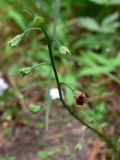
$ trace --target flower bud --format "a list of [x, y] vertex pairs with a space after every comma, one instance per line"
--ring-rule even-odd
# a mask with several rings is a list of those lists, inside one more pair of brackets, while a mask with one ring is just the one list
[[81, 151], [83, 147], [82, 143], [78, 143], [75, 147], [76, 152], [77, 151]]
[[20, 42], [23, 38], [24, 34], [23, 33], [16, 36], [8, 42], [8, 45], [11, 47], [16, 47]]
[[31, 104], [29, 107], [30, 112], [33, 114], [34, 114], [38, 113], [41, 109], [42, 107], [39, 105], [37, 105]]
[[70, 50], [66, 47], [62, 45], [60, 45], [59, 49], [60, 53], [65, 55], [66, 54], [70, 54], [71, 56], [71, 54]]
[[20, 70], [20, 74], [23, 76], [25, 76], [29, 74], [30, 74], [30, 73], [32, 69], [31, 67], [27, 67], [25, 68], [24, 68]]
[[34, 21], [33, 22], [34, 26], [39, 27], [44, 24], [45, 21], [43, 17], [41, 16], [35, 16]]

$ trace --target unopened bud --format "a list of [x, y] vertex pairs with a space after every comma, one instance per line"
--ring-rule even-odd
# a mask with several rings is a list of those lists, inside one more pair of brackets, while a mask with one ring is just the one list
[[35, 16], [33, 24], [35, 25], [33, 26], [39, 27], [44, 24], [45, 21], [43, 17], [41, 16]]
[[20, 70], [20, 74], [23, 76], [25, 76], [29, 74], [30, 74], [30, 73], [32, 69], [31, 67], [27, 67], [25, 68], [24, 68]]
[[20, 34], [16, 36], [8, 42], [9, 46], [12, 47], [17, 47], [15, 46], [19, 45], [20, 42], [23, 38], [24, 34]]
[[39, 105], [37, 105], [31, 104], [29, 107], [30, 112], [33, 114], [34, 114], [38, 113], [41, 109], [42, 107]]
[[66, 47], [62, 45], [60, 45], [59, 49], [60, 53], [65, 55], [66, 54], [70, 54], [71, 56], [71, 54], [70, 50]]

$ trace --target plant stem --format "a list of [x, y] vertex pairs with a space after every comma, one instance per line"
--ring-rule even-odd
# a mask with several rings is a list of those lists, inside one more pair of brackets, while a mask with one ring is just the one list
[[61, 1], [62, 0], [55, 0], [55, 4], [54, 13], [54, 19], [53, 30], [53, 34], [52, 34], [55, 39], [56, 36], [56, 32], [58, 19], [60, 11]]
[[43, 32], [47, 40], [49, 53], [51, 63], [55, 77], [59, 93], [60, 99], [64, 107], [68, 110], [71, 115], [84, 125], [90, 129], [94, 132], [105, 141], [109, 148], [110, 146], [116, 154], [116, 156], [120, 157], [120, 153], [117, 151], [116, 146], [112, 141], [111, 139], [105, 136], [103, 135], [105, 134], [103, 134], [88, 124], [77, 115], [76, 112], [75, 112], [70, 108], [73, 108], [67, 105], [66, 104], [64, 101], [63, 97], [62, 96], [61, 87], [61, 83], [59, 81], [58, 75], [55, 64], [53, 55], [52, 50], [52, 41], [49, 37], [46, 31], [42, 28], [34, 27], [36, 28], [31, 28], [25, 31], [24, 34], [28, 32], [29, 31], [35, 30], [39, 30]]
[[38, 30], [41, 31], [41, 28], [37, 27], [32, 27], [34, 28], [30, 28], [24, 31], [23, 34], [24, 35], [34, 30]]
[[[54, 18], [53, 23], [53, 30], [52, 37], [54, 37], [55, 39], [56, 35], [57, 23], [58, 21], [60, 9], [61, 4], [61, 0], [55, 0], [54, 11], [53, 20]], [[46, 129], [47, 131], [49, 123], [49, 119], [51, 108], [51, 103], [49, 103], [46, 108], [45, 117]], [[50, 97], [49, 93], [50, 93], [51, 84], [52, 80], [52, 68], [51, 66], [49, 74], [48, 87], [47, 101], [49, 101]], [[55, 46], [55, 45], [53, 43], [52, 48], [53, 50]]]
[[73, 95], [75, 92], [76, 91], [67, 84], [63, 82], [60, 82], [60, 86], [64, 85], [65, 86], [72, 91]]
[[103, 139], [104, 139], [104, 140], [109, 147], [113, 148], [114, 151], [117, 152], [117, 150], [114, 144], [110, 139], [105, 136], [100, 132], [94, 128], [90, 126], [90, 125], [85, 122], [79, 117], [78, 116], [75, 111], [74, 113], [69, 106], [65, 104], [64, 100], [62, 96], [61, 87], [58, 76], [56, 68], [54, 61], [52, 50], [51, 43], [51, 41], [46, 31], [42, 28], [41, 29], [43, 32], [47, 40], [48, 44], [49, 55], [50, 57], [51, 63], [55, 77], [59, 93], [60, 99], [63, 105], [69, 112], [74, 117], [80, 122], [87, 127], [93, 131], [100, 137]]
[[32, 67], [32, 70], [37, 68], [43, 65], [52, 65], [50, 63], [44, 62], [39, 64], [38, 64]]
[[42, 27], [41, 29], [43, 32], [47, 40], [48, 44], [49, 56], [50, 56], [51, 64], [53, 68], [54, 73], [57, 84], [58, 89], [61, 101], [64, 102], [62, 95], [60, 84], [57, 72], [56, 67], [54, 61], [54, 60], [52, 52], [51, 41], [47, 33], [46, 32]]

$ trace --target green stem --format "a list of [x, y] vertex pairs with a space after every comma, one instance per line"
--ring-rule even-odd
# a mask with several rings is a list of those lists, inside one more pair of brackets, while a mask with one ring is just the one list
[[55, 65], [53, 56], [52, 52], [51, 41], [47, 33], [46, 32], [42, 27], [41, 29], [43, 32], [47, 40], [48, 44], [49, 56], [50, 56], [51, 64], [53, 68], [54, 73], [57, 84], [60, 97], [61, 101], [64, 102], [62, 95], [61, 89], [58, 76], [57, 71]]
[[32, 27], [34, 28], [30, 28], [24, 31], [23, 34], [24, 35], [32, 31], [37, 30], [41, 31], [41, 28], [37, 27]]
[[55, 0], [55, 4], [54, 13], [54, 18], [53, 31], [53, 37], [56, 37], [56, 32], [58, 19], [60, 11], [61, 1], [62, 0]]
[[46, 63], [41, 63], [36, 65], [32, 67], [32, 70], [38, 68], [39, 66], [46, 65], [52, 65], [50, 63], [44, 62]]
[[[60, 10], [60, 1], [62, 0], [55, 0], [54, 13], [53, 18], [54, 16], [53, 26], [53, 30], [52, 37], [56, 37], [56, 32], [58, 19]], [[49, 118], [51, 109], [51, 103], [49, 103], [46, 108], [45, 117], [46, 129], [48, 129], [49, 122]], [[51, 86], [52, 78], [52, 68], [51, 66], [50, 70], [48, 82], [48, 93], [46, 99], [47, 97], [47, 101], [50, 99], [50, 95], [49, 94]], [[53, 50], [55, 46], [55, 45], [53, 43], [52, 48]]]
[[60, 82], [60, 86], [64, 85], [65, 86], [72, 91], [73, 95], [75, 94], [75, 90], [69, 86], [69, 85], [64, 82]]
[[57, 72], [56, 67], [54, 61], [52, 50], [51, 43], [51, 41], [46, 31], [42, 28], [41, 29], [43, 32], [47, 40], [48, 44], [49, 55], [50, 57], [51, 63], [55, 77], [59, 93], [60, 99], [63, 105], [69, 112], [74, 117], [80, 122], [87, 127], [93, 131], [99, 136], [103, 139], [104, 139], [106, 143], [108, 146], [113, 148], [115, 152], [117, 152], [116, 148], [111, 140], [105, 136], [97, 130], [93, 128], [88, 124], [85, 122], [79, 117], [78, 117], [76, 113], [72, 111], [68, 105], [66, 105], [62, 96], [61, 88]]
[[120, 154], [117, 150], [115, 145], [110, 138], [108, 138], [105, 136], [100, 132], [94, 128], [92, 127], [79, 117], [76, 113], [77, 112], [74, 112], [70, 109], [73, 108], [67, 105], [66, 104], [64, 101], [63, 97], [62, 96], [61, 88], [61, 84], [60, 84], [56, 68], [54, 61], [54, 59], [52, 51], [52, 46], [51, 48], [52, 41], [49, 37], [46, 31], [42, 28], [34, 27], [36, 28], [31, 28], [25, 31], [24, 34], [28, 32], [29, 31], [35, 30], [39, 30], [43, 32], [47, 40], [48, 44], [49, 55], [50, 57], [51, 63], [55, 77], [59, 93], [60, 99], [64, 107], [68, 110], [71, 115], [84, 125], [90, 129], [94, 132], [105, 141], [108, 146], [111, 147], [118, 156], [118, 158]]

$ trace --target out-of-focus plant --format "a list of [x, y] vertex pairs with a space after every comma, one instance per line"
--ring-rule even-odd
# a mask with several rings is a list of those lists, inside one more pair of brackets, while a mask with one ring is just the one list
[[[80, 40], [79, 38], [73, 46], [74, 51], [75, 50], [79, 48], [82, 48], [82, 50], [87, 50], [87, 51], [89, 50], [96, 51], [96, 53], [105, 53], [107, 54], [114, 50], [116, 50], [117, 46], [115, 49], [114, 45], [116, 41], [117, 42], [119, 43], [120, 39], [119, 40], [119, 35], [114, 34], [110, 35], [112, 34], [99, 34], [87, 33], [83, 33], [85, 34], [81, 35]], [[102, 55], [103, 57], [105, 56], [103, 55]]]
[[86, 119], [86, 121], [89, 121], [87, 122], [93, 124], [91, 125], [98, 129], [100, 129], [100, 126], [102, 129], [102, 124], [104, 123], [102, 123], [105, 117], [106, 107], [105, 109], [105, 104], [104, 103], [100, 103], [96, 105], [98, 106], [93, 109], [94, 110], [88, 109], [81, 111], [80, 116], [84, 119]]
[[119, 13], [117, 12], [115, 13], [113, 13], [113, 14], [106, 17], [102, 20], [101, 24], [98, 23], [94, 18], [88, 17], [80, 18], [80, 22], [79, 22], [81, 27], [82, 27], [91, 31], [96, 32], [107, 34], [110, 33], [114, 33], [116, 30], [120, 25], [120, 24], [117, 20], [119, 16]]
[[104, 5], [109, 5], [107, 6], [112, 5], [120, 5], [120, 1], [118, 0], [88, 0], [97, 4]]
[[56, 153], [57, 155], [60, 151], [59, 147], [58, 149], [50, 151], [40, 151], [38, 152], [38, 156], [44, 160], [46, 160], [55, 155]]
[[[104, 52], [99, 52], [102, 54], [93, 53], [93, 55], [88, 52], [81, 52], [81, 48], [84, 47], [87, 49], [91, 50], [93, 49], [98, 50], [102, 48], [107, 51], [105, 53], [112, 53], [108, 52], [111, 47], [113, 50], [115, 44], [114, 43], [116, 39], [116, 34], [114, 34], [118, 27], [117, 27], [119, 23], [117, 18], [112, 18], [109, 22], [109, 16], [105, 17], [105, 14], [102, 12], [105, 12], [104, 8], [102, 9], [96, 5], [95, 10], [99, 11], [94, 15], [92, 13], [91, 4], [89, 8], [90, 1], [94, 1], [96, 0], [88, 0], [84, 1], [76, 0], [78, 1], [69, 0], [62, 3], [63, 10], [63, 14], [59, 20], [59, 26], [64, 24], [64, 28], [62, 30], [58, 25], [57, 34], [61, 42], [67, 46], [70, 46], [72, 41], [72, 49], [75, 45], [75, 53], [70, 56], [64, 53], [69, 53], [61, 44], [62, 49], [62, 53], [59, 47], [59, 52], [63, 54], [58, 54], [58, 47], [54, 56], [59, 58], [58, 66], [62, 62], [65, 66], [65, 72], [62, 76], [59, 72], [59, 77], [60, 81], [64, 82], [75, 88], [77, 87], [77, 79], [80, 77], [87, 77], [91, 78], [90, 83], [94, 78], [99, 79], [99, 75], [106, 75], [112, 77], [112, 79], [116, 79], [114, 75], [119, 66], [119, 57], [115, 55], [112, 56], [107, 54], [105, 55]], [[30, 68], [28, 67], [23, 68], [20, 73], [25, 76], [25, 75], [34, 74], [31, 69], [34, 66], [41, 61], [48, 62], [49, 57], [45, 55], [48, 53], [46, 46], [43, 45], [44, 41], [39, 41], [39, 44], [33, 36], [31, 42], [32, 40], [32, 45], [24, 45], [26, 48], [31, 46], [30, 50], [21, 49], [20, 53], [26, 52], [28, 54], [22, 55], [25, 62], [24, 64], [29, 64]], [[27, 23], [26, 18], [24, 18], [24, 12], [18, 8], [13, 3], [10, 8], [9, 12], [7, 12], [7, 18], [17, 24], [17, 27], [22, 30], [25, 30], [28, 25], [37, 22], [37, 27], [39, 27], [39, 16], [37, 16]], [[84, 31], [79, 35], [79, 30], [81, 30], [76, 27], [80, 26], [78, 20], [73, 27], [69, 27], [74, 20], [74, 16], [82, 16], [87, 17], [89, 12], [89, 16], [93, 15], [92, 21], [88, 17], [90, 24], [86, 27], [80, 27], [87, 29], [86, 31], [91, 32], [83, 35]], [[39, 14], [43, 13], [47, 13], [49, 9], [52, 5], [50, 5], [49, 1], [31, 1], [30, 10], [35, 10]], [[65, 91], [65, 101], [67, 98], [67, 104], [72, 105], [74, 102], [74, 95], [66, 86]], [[37, 68], [36, 72], [37, 74], [41, 73], [42, 77], [47, 78], [49, 77], [49, 68], [45, 66], [43, 67]], [[69, 59], [72, 60], [72, 59], [76, 61], [71, 64], [73, 64], [76, 62], [80, 65], [80, 69], [75, 69], [71, 68]], [[95, 111], [86, 110], [85, 116], [91, 114], [97, 123]], [[37, 105], [32, 105], [32, 111], [30, 107], [31, 112], [37, 113], [37, 111], [41, 111]], [[96, 1], [97, 4], [109, 5], [111, 2], [115, 4], [117, 2], [109, 1], [108, 3], [104, 1]], [[77, 38], [75, 33], [74, 36], [70, 36], [67, 34], [73, 32], [74, 27], [78, 37]], [[74, 10], [79, 3], [82, 5], [78, 5], [80, 8], [80, 12], [74, 12]], [[99, 17], [97, 17], [99, 12], [102, 13], [102, 21], [98, 22]], [[50, 32], [53, 25], [45, 25], [45, 29], [46, 27]], [[102, 105], [96, 104], [99, 106], [94, 110], [101, 114], [99, 111]], [[19, 63], [16, 70], [16, 65], [13, 66], [11, 70], [12, 71], [18, 70]], [[71, 17], [73, 19], [67, 20], [62, 17], [63, 15], [67, 17]], [[21, 3], [27, 4], [22, 0], [18, 1], [20, 5], [16, 4], [21, 7]], [[2, 3], [10, 4], [10, 0], [7, 0]], [[103, 115], [101, 118], [101, 123], [105, 113], [105, 109], [102, 113]], [[49, 15], [47, 14], [47, 19], [52, 14], [50, 11]], [[108, 22], [103, 23], [103, 22], [108, 17]], [[117, 17], [118, 13], [116, 12], [113, 17]], [[31, 82], [26, 88], [32, 86]], [[79, 49], [80, 51], [80, 56], [77, 55]], [[117, 63], [117, 66], [113, 65], [113, 63]], [[50, 76], [54, 77], [53, 72]], [[89, 123], [88, 119], [90, 118], [86, 119], [87, 123]], [[91, 123], [92, 127], [95, 125]], [[47, 5], [41, 5], [44, 3]], [[89, 29], [89, 25], [92, 26]], [[112, 71], [114, 74], [111, 75]], [[16, 42], [18, 46], [18, 42], [16, 41]], [[108, 62], [110, 58], [110, 63]], [[79, 87], [81, 84], [79, 82]], [[66, 10], [64, 11], [65, 6]], [[88, 12], [85, 10], [88, 9]], [[68, 27], [65, 25], [68, 24]], [[81, 110], [80, 113], [81, 116]], [[109, 12], [109, 7], [108, 10]], [[107, 29], [108, 26], [108, 31]], [[117, 59], [118, 58], [118, 62]]]
[[[117, 55], [113, 58], [109, 58], [109, 61], [107, 56], [102, 57], [104, 56], [97, 54], [94, 52], [89, 51], [87, 52], [82, 52], [80, 58], [78, 60], [79, 63], [83, 65], [83, 66], [79, 72], [78, 75], [81, 77], [85, 77], [94, 76], [98, 77], [102, 75], [105, 75], [117, 83], [120, 84], [120, 81], [118, 77], [116, 76], [117, 74], [116, 70], [120, 67], [119, 60], [120, 62], [120, 56], [119, 52], [118, 55]], [[114, 71], [114, 75], [113, 73]], [[79, 61], [80, 60], [82, 61]]]
[[0, 157], [0, 160], [16, 160], [16, 158], [11, 156], [7, 156], [3, 157]]
[[[33, 31], [39, 31], [43, 33], [47, 41], [48, 49], [49, 53], [50, 63], [51, 67], [52, 67], [56, 82], [58, 88], [59, 96], [61, 98], [59, 98], [62, 104], [73, 116], [74, 117], [80, 122], [88, 128], [95, 132], [97, 134], [102, 138], [103, 138], [108, 146], [113, 148], [113, 151], [117, 153], [117, 150], [115, 146], [114, 141], [113, 143], [110, 139], [100, 132], [87, 122], [82, 119], [79, 115], [78, 111], [75, 111], [73, 106], [71, 106], [67, 105], [64, 98], [63, 99], [62, 90], [62, 86], [60, 85], [64, 85], [70, 89], [73, 93], [75, 97], [76, 105], [84, 105], [82, 104], [86, 103], [86, 95], [84, 93], [80, 92], [79, 93], [73, 90], [72, 87], [71, 87], [65, 83], [60, 81], [59, 78], [57, 69], [55, 63], [53, 53], [53, 47], [52, 49], [53, 41], [54, 39], [51, 38], [43, 27], [41, 26], [42, 27], [38, 27], [30, 28], [23, 33], [21, 34], [25, 35], [23, 37], [27, 34], [26, 33]], [[37, 106], [35, 109], [35, 112], [40, 111], [40, 110]], [[18, 43], [18, 38], [17, 41], [16, 46]], [[67, 51], [68, 53], [68, 49], [64, 49]], [[26, 71], [25, 72], [27, 71], [23, 69], [22, 71]], [[12, 39], [14, 40], [17, 38]], [[12, 42], [12, 41], [13, 40], [9, 41]], [[21, 42], [21, 39], [20, 40]], [[15, 45], [15, 42], [14, 43]]]
[[81, 127], [82, 133], [82, 137], [81, 135], [79, 143], [76, 144], [75, 148], [77, 151], [81, 151], [83, 147], [83, 143], [85, 135], [87, 128], [84, 126]]
[[3, 93], [8, 87], [8, 83], [1, 77], [0, 78], [0, 94], [4, 94]]

